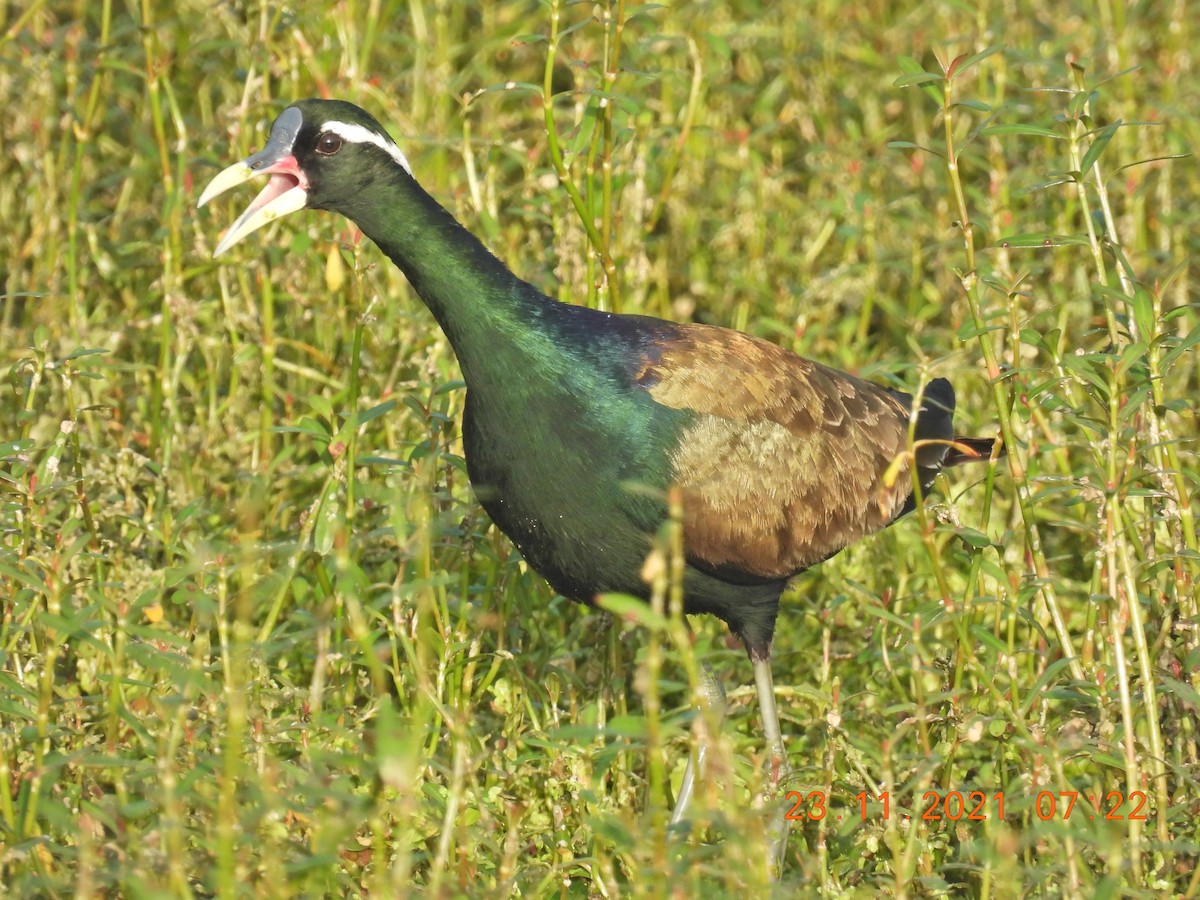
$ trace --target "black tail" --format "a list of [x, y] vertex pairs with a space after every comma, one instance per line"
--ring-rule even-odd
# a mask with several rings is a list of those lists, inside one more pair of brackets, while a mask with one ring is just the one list
[[[949, 467], [971, 462], [988, 461], [995, 451], [997, 457], [1003, 457], [1006, 453], [1006, 448], [998, 438], [957, 437], [953, 438], [955, 446], [949, 447], [947, 453], [942, 462], [942, 467]], [[998, 452], [995, 450], [998, 444]]]

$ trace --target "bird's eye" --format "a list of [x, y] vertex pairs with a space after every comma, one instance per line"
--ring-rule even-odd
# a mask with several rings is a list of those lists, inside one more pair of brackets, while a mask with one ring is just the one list
[[343, 140], [341, 136], [331, 132], [327, 132], [319, 136], [316, 147], [316, 151], [320, 154], [325, 155], [332, 155], [337, 153], [343, 145]]

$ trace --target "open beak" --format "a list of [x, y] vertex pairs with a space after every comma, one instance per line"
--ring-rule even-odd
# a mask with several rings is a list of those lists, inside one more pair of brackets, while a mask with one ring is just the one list
[[289, 107], [276, 120], [264, 149], [222, 171], [210, 182], [201, 195], [197, 206], [202, 207], [215, 197], [257, 176], [270, 175], [269, 181], [250, 205], [230, 227], [213, 252], [213, 258], [218, 257], [249, 234], [281, 217], [304, 208], [307, 200], [308, 182], [293, 153], [293, 145], [302, 122], [301, 111]]

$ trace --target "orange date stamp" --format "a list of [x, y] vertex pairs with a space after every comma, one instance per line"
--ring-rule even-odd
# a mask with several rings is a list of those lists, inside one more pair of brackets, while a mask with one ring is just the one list
[[[885, 791], [875, 794], [862, 791], [850, 797], [851, 804], [833, 805], [824, 791], [788, 791], [784, 798], [789, 807], [785, 815], [786, 819], [819, 821], [824, 819], [886, 822], [894, 818], [903, 821], [946, 822], [1001, 820], [1006, 818], [1005, 792], [925, 790], [918, 803], [915, 796], [911, 805], [893, 807], [891, 792]], [[1109, 791], [1103, 794], [1042, 790], [1035, 795], [1031, 814], [1040, 820], [1069, 820], [1074, 817], [1109, 820], [1147, 820], [1147, 795], [1141, 791], [1132, 791], [1127, 795], [1119, 791]]]

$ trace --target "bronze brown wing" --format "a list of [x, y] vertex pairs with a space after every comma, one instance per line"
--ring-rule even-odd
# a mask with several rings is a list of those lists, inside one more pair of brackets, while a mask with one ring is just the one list
[[906, 466], [888, 486], [884, 475], [908, 447], [909, 413], [907, 406], [889, 390], [807, 360], [769, 342], [726, 329], [701, 325], [684, 325], [645, 354], [636, 380], [658, 404], [695, 413], [672, 454], [674, 481], [683, 491], [685, 542], [688, 558], [711, 569], [769, 579], [787, 578], [892, 522], [904, 509], [913, 488]]

